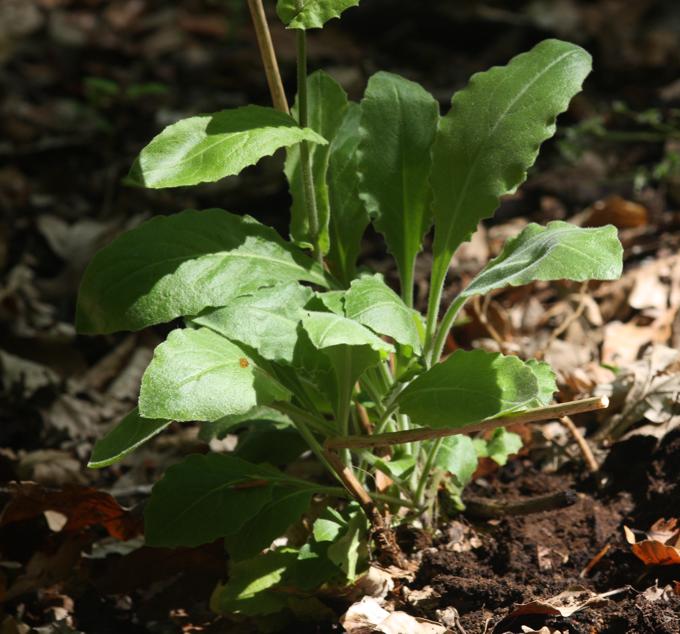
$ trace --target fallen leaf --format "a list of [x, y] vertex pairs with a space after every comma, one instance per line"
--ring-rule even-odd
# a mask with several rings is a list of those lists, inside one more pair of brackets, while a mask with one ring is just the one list
[[0, 515], [0, 526], [33, 518], [48, 511], [59, 513], [67, 518], [60, 529], [62, 533], [77, 532], [92, 526], [103, 526], [111, 536], [124, 541], [141, 533], [141, 519], [121, 507], [110, 494], [92, 488], [72, 485], [61, 489], [49, 489], [32, 482], [15, 482], [8, 485], [12, 497]]
[[627, 200], [618, 195], [611, 195], [605, 199], [598, 201], [592, 205], [583, 226], [597, 227], [612, 224], [620, 229], [641, 227], [648, 224], [648, 212], [646, 207], [638, 203]]
[[535, 614], [551, 616], [559, 616], [566, 618], [583, 609], [589, 606], [602, 604], [606, 599], [605, 594], [596, 594], [585, 588], [577, 586], [569, 589], [549, 599], [538, 599], [515, 607], [507, 618], [512, 618], [526, 615]]
[[447, 633], [447, 628], [437, 623], [426, 619], [414, 617], [402, 611], [390, 612], [383, 608], [377, 600], [371, 597], [365, 597], [360, 601], [353, 604], [340, 619], [340, 623], [348, 634], [443, 634]]
[[680, 529], [677, 519], [673, 518], [668, 520], [662, 519], [658, 520], [646, 534], [647, 539], [638, 542], [634, 533], [630, 528], [624, 525], [624, 533], [627, 541], [631, 546], [632, 552], [647, 565], [680, 565]]

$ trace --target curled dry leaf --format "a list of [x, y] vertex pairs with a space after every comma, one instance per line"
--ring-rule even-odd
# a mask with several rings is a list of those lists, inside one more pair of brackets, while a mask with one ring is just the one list
[[[103, 526], [112, 537], [124, 541], [141, 533], [141, 519], [121, 507], [112, 496], [107, 493], [88, 487], [72, 485], [59, 490], [48, 489], [32, 482], [14, 483], [9, 484], [11, 498], [0, 516], [0, 526], [33, 518], [51, 511], [46, 517], [50, 526], [56, 528], [65, 533], [77, 532], [92, 526]], [[59, 521], [58, 515], [64, 516], [67, 521]]]
[[383, 608], [377, 600], [371, 597], [364, 597], [361, 601], [353, 604], [341, 618], [340, 623], [348, 634], [443, 634], [447, 633], [447, 628], [435, 622], [421, 618], [417, 618], [400, 611], [390, 612]]
[[659, 519], [646, 534], [647, 538], [638, 542], [634, 533], [630, 528], [623, 526], [626, 539], [631, 546], [632, 552], [647, 565], [680, 565], [680, 529], [677, 518], [667, 520]]
[[644, 226], [648, 223], [648, 211], [646, 207], [638, 203], [627, 200], [618, 195], [610, 195], [606, 199], [595, 202], [589, 210], [584, 225], [596, 227], [611, 224], [620, 229], [633, 228]]
[[539, 599], [523, 604], [518, 605], [510, 614], [508, 618], [536, 614], [550, 616], [559, 616], [566, 618], [583, 609], [589, 606], [598, 605], [604, 602], [609, 593], [601, 594], [596, 594], [585, 588], [577, 586], [565, 591], [549, 599]]

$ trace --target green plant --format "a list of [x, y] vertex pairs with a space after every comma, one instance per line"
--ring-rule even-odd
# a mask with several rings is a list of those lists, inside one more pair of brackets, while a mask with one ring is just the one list
[[[440, 362], [446, 336], [467, 300], [495, 289], [543, 280], [613, 279], [620, 275], [622, 250], [613, 227], [584, 229], [562, 222], [528, 226], [456, 297], [439, 321], [441, 297], [452, 254], [498, 206], [499, 197], [515, 190], [590, 69], [590, 55], [574, 44], [549, 39], [507, 64], [473, 76], [468, 86], [454, 95], [450, 111], [441, 118], [437, 101], [416, 83], [382, 71], [370, 78], [362, 103], [352, 103], [329, 74], [306, 72], [306, 29], [320, 26], [359, 0], [278, 0], [277, 13], [298, 38], [298, 97], [289, 116], [271, 64], [269, 78], [279, 110], [253, 105], [182, 120], [166, 128], [144, 148], [130, 171], [129, 182], [154, 188], [194, 185], [234, 174], [281, 148], [288, 148], [285, 169], [293, 199], [289, 242], [253, 219], [214, 209], [155, 218], [124, 234], [95, 256], [84, 276], [77, 306], [77, 327], [83, 334], [135, 330], [181, 318], [186, 322], [159, 345], [143, 377], [138, 407], [95, 446], [90, 466], [103, 467], [118, 460], [175, 421], [202, 421], [205, 438], [243, 429], [237, 449], [231, 454], [193, 455], [169, 469], [154, 489], [146, 510], [146, 542], [160, 546], [196, 545], [224, 537], [232, 562], [229, 582], [216, 590], [212, 605], [221, 612], [260, 615], [302, 609], [298, 597], [322, 584], [352, 580], [368, 562], [367, 530], [373, 531], [376, 556], [399, 563], [402, 556], [391, 534], [392, 516], [432, 518], [438, 491], [444, 487], [455, 501], [471, 477], [480, 454], [502, 461], [518, 448], [518, 438], [502, 428], [511, 421], [543, 419], [602, 406], [598, 399], [550, 406], [556, 378], [546, 364], [479, 350], [459, 351]], [[361, 236], [371, 221], [384, 238], [400, 269], [401, 297], [378, 276], [356, 271]], [[434, 258], [427, 316], [413, 310], [413, 270], [424, 236], [434, 225]], [[308, 448], [328, 470], [333, 482], [294, 477], [284, 467]], [[309, 532], [289, 538], [288, 546], [262, 552], [306, 514]], [[499, 428], [489, 441], [468, 436], [470, 431]], [[374, 484], [378, 471], [386, 476], [380, 489]], [[284, 585], [297, 588], [296, 593], [276, 591]]]

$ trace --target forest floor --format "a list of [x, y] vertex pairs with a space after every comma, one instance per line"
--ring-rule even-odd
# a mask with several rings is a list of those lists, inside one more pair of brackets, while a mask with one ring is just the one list
[[[595, 71], [520, 192], [504, 201], [494, 221], [482, 227], [452, 262], [448, 298], [528, 222], [562, 219], [586, 226], [616, 224], [625, 250], [625, 277], [613, 283], [551, 283], [502, 291], [470, 306], [466, 323], [453, 330], [448, 349], [478, 347], [545, 359], [557, 370], [560, 401], [606, 393], [613, 403], [607, 411], [575, 418], [574, 425], [594, 455], [585, 457], [572, 431], [555, 422], [517, 427], [526, 447], [503, 468], [484, 459], [465, 497], [466, 511], [443, 520], [433, 535], [415, 528], [401, 530], [398, 537], [413, 563], [412, 574], [392, 578], [388, 595], [361, 603], [333, 599], [333, 622], [298, 624], [291, 632], [341, 631], [340, 616], [349, 632], [407, 632], [384, 624], [358, 625], [355, 616], [368, 604], [413, 617], [409, 632], [532, 633], [680, 633], [680, 534], [673, 521], [680, 516], [680, 164], [680, 24], [675, 3], [644, 0], [546, 3], [432, 3], [428, 15], [407, 3], [374, 0], [310, 39], [310, 67], [327, 67], [357, 100], [369, 74], [383, 68], [422, 82], [444, 105], [471, 73], [504, 61], [545, 37], [557, 36], [583, 43], [595, 56]], [[153, 214], [216, 206], [253, 215], [286, 232], [287, 193], [277, 156], [235, 178], [190, 190], [146, 192], [120, 184], [134, 156], [157, 130], [180, 117], [269, 99], [243, 2], [186, 0], [176, 2], [125, 0], [0, 0], [0, 495], [0, 633], [247, 632], [248, 625], [211, 614], [207, 598], [227, 572], [222, 544], [171, 550], [144, 547], [141, 511], [152, 484], [167, 467], [189, 453], [210, 451], [193, 425], [175, 426], [120, 464], [97, 472], [85, 468], [94, 441], [134, 406], [142, 373], [167, 328], [96, 338], [77, 337], [73, 327], [74, 300], [84, 267], [98, 248]], [[368, 235], [362, 260], [395, 282], [395, 268], [376, 235]], [[293, 86], [294, 41], [281, 27], [272, 27], [287, 87]], [[417, 280], [420, 303], [426, 297], [429, 250], [422, 254]]]

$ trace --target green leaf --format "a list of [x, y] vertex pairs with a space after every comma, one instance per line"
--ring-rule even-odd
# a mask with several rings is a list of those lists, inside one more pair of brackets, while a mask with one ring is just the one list
[[509, 432], [504, 428], [497, 428], [489, 440], [478, 438], [474, 440], [475, 449], [479, 457], [489, 457], [502, 467], [506, 464], [509, 456], [518, 452], [522, 446], [522, 442], [521, 438], [517, 433]]
[[517, 236], [507, 241], [500, 255], [494, 259], [484, 268], [461, 294], [464, 298], [508, 286], [519, 286], [538, 280], [549, 281], [563, 279], [582, 281], [591, 279], [604, 280], [618, 279], [622, 271], [622, 247], [618, 239], [616, 228], [611, 225], [599, 228], [582, 228], [566, 222], [554, 221], [543, 227], [532, 222]]
[[120, 330], [136, 330], [182, 316], [198, 314], [207, 307], [224, 305], [237, 296], [253, 292], [263, 286], [292, 281], [303, 280], [326, 286], [323, 270], [293, 246], [282, 240], [274, 230], [247, 216], [243, 217], [217, 209], [202, 211], [188, 210], [170, 217], [157, 217], [120, 236], [96, 255], [87, 268], [79, 292], [76, 319], [77, 331], [87, 334], [108, 333]]
[[357, 575], [360, 564], [360, 559], [365, 558], [367, 554], [367, 518], [361, 511], [357, 511], [350, 519], [344, 533], [329, 546], [327, 552], [328, 559], [341, 569], [349, 581], [353, 580]]
[[553, 399], [553, 394], [557, 391], [556, 378], [555, 374], [549, 364], [535, 359], [530, 359], [525, 363], [532, 371], [537, 379], [538, 387], [538, 392], [534, 406], [537, 407], [544, 407], [549, 405]]
[[347, 287], [355, 276], [357, 259], [361, 248], [361, 241], [366, 228], [369, 223], [369, 217], [364, 203], [359, 196], [358, 177], [358, 163], [359, 125], [361, 109], [358, 104], [350, 103], [342, 123], [331, 143], [329, 160], [328, 183], [329, 202], [331, 210], [329, 228], [330, 247], [326, 259], [330, 272]]
[[431, 176], [435, 225], [433, 287], [441, 286], [448, 270], [450, 258], [460, 244], [468, 239], [482, 218], [490, 217], [498, 205], [500, 197], [514, 191], [525, 180], [527, 170], [534, 162], [541, 143], [554, 134], [556, 116], [566, 110], [570, 100], [578, 92], [591, 67], [591, 59], [587, 52], [573, 44], [556, 40], [545, 40], [529, 51], [514, 58], [507, 66], [494, 68], [474, 75], [466, 88], [454, 95], [450, 112], [441, 119], [433, 150], [433, 167]]
[[375, 275], [371, 277], [366, 276], [352, 282], [350, 288], [346, 293], [344, 303], [346, 316], [366, 326], [378, 334], [388, 336], [403, 345], [409, 346], [418, 354], [422, 348], [416, 320], [420, 318], [415, 311], [407, 307], [399, 296], [387, 286], [380, 275]]
[[279, 383], [256, 365], [254, 360], [235, 344], [207, 328], [178, 329], [171, 332], [166, 341], [156, 348], [153, 359], [143, 376], [139, 401], [139, 410], [143, 416], [151, 418], [163, 418], [184, 421], [204, 420], [213, 421], [227, 415], [246, 413], [258, 405], [265, 405], [277, 400], [288, 400], [290, 394]]
[[393, 347], [356, 321], [332, 313], [309, 311], [303, 318], [302, 322], [303, 326], [315, 348], [322, 349], [343, 345], [350, 346], [368, 346], [373, 350], [384, 355], [393, 351]]
[[137, 407], [124, 417], [122, 421], [95, 444], [88, 464], [88, 468], [100, 468], [108, 466], [119, 461], [138, 447], [162, 431], [171, 424], [172, 420], [158, 419], [149, 419], [141, 417]]
[[286, 594], [271, 591], [281, 580], [288, 568], [294, 564], [297, 558], [297, 552], [291, 549], [285, 549], [270, 552], [232, 564], [229, 571], [229, 580], [225, 585], [218, 584], [210, 600], [210, 607], [214, 612], [227, 615], [240, 614], [246, 616], [257, 616], [275, 613], [286, 607]]
[[[309, 104], [308, 125], [330, 142], [333, 140], [342, 122], [348, 107], [347, 95], [340, 85], [329, 75], [321, 71], [316, 71], [307, 78], [307, 87]], [[311, 245], [311, 239], [304, 196], [300, 158], [300, 148], [298, 144], [288, 149], [285, 170], [293, 200], [291, 211], [291, 222], [290, 233], [293, 240], [301, 245]], [[329, 220], [330, 214], [327, 175], [329, 165], [330, 145], [313, 145], [309, 150], [320, 232], [320, 246], [323, 253], [327, 253], [329, 248]], [[298, 116], [297, 101], [292, 110], [294, 117]]]
[[204, 182], [213, 182], [238, 173], [281, 148], [291, 146], [304, 140], [323, 145], [328, 141], [309, 128], [300, 128], [295, 120], [289, 115], [267, 107], [249, 105], [216, 113], [183, 119], [167, 127], [142, 150], [132, 167], [128, 179], [130, 183], [150, 188], [161, 188], [193, 185]]
[[294, 426], [280, 427], [272, 425], [254, 425], [239, 436], [239, 442], [233, 454], [240, 458], [255, 463], [266, 463], [283, 468], [297, 459], [305, 452], [309, 450], [309, 446]]
[[248, 520], [256, 515], [272, 498], [272, 485], [238, 487], [244, 483], [270, 477], [272, 473], [281, 473], [274, 469], [252, 464], [234, 457], [222, 454], [193, 455], [168, 468], [163, 477], [153, 488], [151, 496], [145, 508], [145, 537], [148, 545], [163, 547], [197, 546], [237, 532]]
[[463, 435], [455, 435], [446, 437], [441, 439], [439, 448], [434, 461], [435, 466], [454, 475], [458, 483], [462, 488], [470, 482], [478, 464], [478, 459], [474, 444], [470, 437]]
[[199, 437], [203, 440], [208, 441], [213, 438], [223, 438], [231, 431], [249, 424], [259, 423], [272, 424], [279, 426], [287, 426], [292, 424], [288, 416], [268, 406], [256, 406], [244, 414], [240, 414], [224, 416], [214, 421], [207, 421], [202, 423]]
[[397, 262], [403, 285], [412, 280], [415, 257], [421, 248], [422, 239], [431, 223], [429, 174], [431, 165], [431, 151], [439, 116], [439, 107], [435, 99], [419, 85], [393, 74], [380, 72], [370, 78], [361, 107], [360, 143], [359, 150], [360, 195], [366, 204], [375, 226], [385, 237], [387, 245]]
[[278, 0], [276, 7], [277, 14], [287, 28], [302, 29], [322, 28], [329, 19], [337, 18], [347, 9], [358, 5], [360, 0]]
[[231, 339], [255, 349], [264, 359], [288, 363], [292, 362], [298, 337], [298, 326], [305, 312], [303, 308], [314, 293], [309, 289], [292, 282], [274, 287], [259, 289], [251, 295], [242, 296], [230, 301], [225, 307], [210, 310], [192, 319], [193, 323], [207, 327]]
[[312, 490], [302, 490], [283, 487], [274, 487], [271, 500], [252, 518], [245, 523], [238, 533], [227, 536], [225, 543], [228, 551], [233, 560], [239, 560], [255, 556], [265, 548], [269, 547], [274, 540], [284, 534], [290, 525], [299, 520], [302, 515], [308, 510], [313, 492]]
[[468, 424], [504, 415], [530, 406], [538, 393], [538, 383], [533, 371], [517, 357], [485, 352], [481, 350], [467, 351], [458, 350], [447, 359], [416, 378], [399, 396], [398, 401], [401, 412], [409, 415], [415, 424], [437, 428], [461, 428]]

